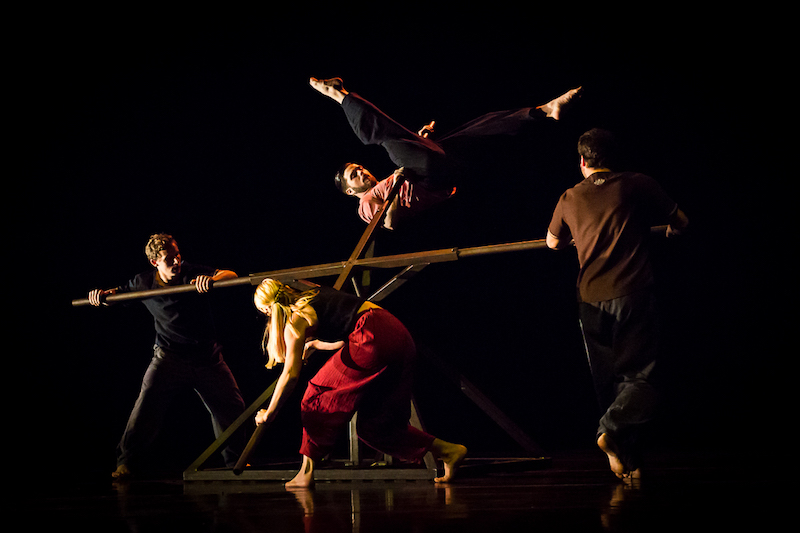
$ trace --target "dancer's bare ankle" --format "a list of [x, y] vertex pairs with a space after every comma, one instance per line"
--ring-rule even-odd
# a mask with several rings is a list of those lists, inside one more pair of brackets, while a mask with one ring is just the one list
[[343, 86], [340, 79], [336, 78], [329, 80], [322, 80], [312, 77], [309, 82], [312, 87], [322, 94], [327, 96], [341, 104], [348, 93]]
[[617, 450], [612, 438], [605, 432], [598, 437], [597, 442], [598, 447], [607, 455], [609, 462], [610, 469], [618, 478], [622, 479], [629, 476], [629, 474], [617, 454]]
[[467, 448], [463, 445], [446, 442], [439, 439], [435, 439], [431, 449], [435, 456], [443, 462], [444, 470], [444, 475], [433, 479], [437, 483], [446, 483], [451, 482], [454, 478], [468, 452]]
[[315, 482], [314, 479], [314, 461], [304, 455], [302, 466], [294, 478], [285, 484], [285, 488], [289, 490], [296, 489], [308, 489], [313, 488]]
[[118, 466], [116, 470], [111, 474], [112, 480], [117, 481], [125, 481], [129, 480], [132, 476], [132, 474], [127, 465], [123, 464]]
[[562, 111], [580, 94], [582, 87], [578, 87], [570, 90], [560, 96], [541, 106], [536, 107], [544, 112], [547, 117], [556, 120], [560, 120]]

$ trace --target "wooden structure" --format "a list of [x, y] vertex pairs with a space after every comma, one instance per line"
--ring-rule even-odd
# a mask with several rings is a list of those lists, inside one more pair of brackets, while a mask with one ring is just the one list
[[[248, 276], [215, 282], [214, 289], [247, 284], [257, 286], [263, 280], [269, 278], [292, 284], [300, 283], [306, 279], [338, 275], [333, 288], [341, 289], [354, 273], [377, 268], [402, 268], [399, 272], [366, 299], [377, 302], [383, 299], [420, 271], [431, 264], [458, 260], [463, 258], [493, 254], [545, 248], [544, 239], [458, 249], [452, 248], [379, 257], [364, 257], [373, 240], [375, 231], [383, 222], [387, 211], [405, 179], [399, 176], [386, 200], [367, 227], [349, 258], [345, 261], [252, 274]], [[265, 426], [258, 426], [251, 437], [235, 469], [202, 469], [205, 462], [224, 445], [227, 440], [245, 424], [252, 421], [256, 412], [268, 402], [274, 391], [275, 381], [185, 470], [183, 476], [185, 481], [209, 481], [290, 480], [296, 473], [296, 469], [259, 470], [247, 468], [248, 460], [263, 435]], [[320, 481], [345, 480], [432, 480], [436, 475], [436, 465], [430, 453], [426, 455], [424, 468], [394, 467], [387, 456], [379, 467], [362, 468], [354, 415], [349, 427], [349, 459], [342, 468], [322, 468], [315, 470], [315, 480]], [[524, 461], [547, 461], [538, 445], [480, 391], [461, 375], [440, 361], [434, 360], [441, 371], [460, 386], [461, 391], [497, 423], [528, 455]], [[163, 294], [197, 291], [193, 284], [107, 296], [106, 301], [110, 303], [126, 300], [141, 299]], [[416, 407], [412, 399], [412, 424], [422, 429]], [[73, 306], [89, 305], [88, 299], [72, 300]], [[653, 233], [665, 231], [666, 225], [652, 228]]]

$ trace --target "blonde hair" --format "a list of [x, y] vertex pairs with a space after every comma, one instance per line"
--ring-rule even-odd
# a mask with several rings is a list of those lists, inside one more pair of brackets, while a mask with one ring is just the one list
[[287, 326], [296, 334], [300, 335], [292, 320], [292, 315], [296, 314], [310, 322], [311, 315], [307, 307], [311, 299], [319, 293], [317, 289], [300, 292], [278, 281], [268, 278], [262, 281], [256, 289], [254, 296], [255, 307], [270, 309], [268, 321], [262, 339], [262, 349], [268, 357], [266, 368], [273, 368], [276, 364], [285, 362], [286, 348], [284, 337], [284, 331]]

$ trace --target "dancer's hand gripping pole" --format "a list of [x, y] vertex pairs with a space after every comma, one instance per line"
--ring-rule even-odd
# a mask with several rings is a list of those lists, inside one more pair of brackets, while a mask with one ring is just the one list
[[244, 471], [247, 466], [249, 458], [263, 436], [264, 433], [269, 425], [268, 423], [264, 423], [257, 426], [254, 432], [248, 442], [239, 459], [233, 469], [233, 473], [238, 476]]

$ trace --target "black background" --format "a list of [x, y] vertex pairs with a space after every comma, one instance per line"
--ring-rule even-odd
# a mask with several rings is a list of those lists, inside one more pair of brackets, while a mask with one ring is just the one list
[[[753, 307], [759, 259], [741, 251], [742, 229], [754, 220], [751, 197], [737, 193], [730, 157], [743, 154], [754, 114], [745, 112], [742, 103], [754, 101], [761, 70], [750, 61], [747, 41], [727, 39], [716, 22], [667, 13], [644, 17], [632, 14], [617, 25], [585, 14], [574, 23], [548, 13], [528, 14], [500, 7], [468, 14], [407, 7], [403, 14], [342, 8], [326, 11], [299, 6], [277, 13], [48, 13], [24, 17], [13, 54], [16, 132], [13, 155], [24, 160], [10, 187], [22, 208], [11, 216], [12, 240], [30, 268], [13, 267], [9, 277], [24, 304], [15, 316], [13, 338], [24, 339], [15, 375], [25, 394], [13, 393], [19, 449], [38, 463], [57, 463], [60, 470], [105, 475], [114, 464], [114, 450], [148, 364], [153, 333], [151, 319], [142, 306], [98, 310], [69, 304], [92, 288], [115, 286], [148, 267], [142, 249], [151, 232], [175, 234], [185, 259], [245, 274], [344, 260], [364, 230], [352, 202], [333, 189], [331, 175], [344, 160], [358, 159], [382, 177], [394, 170], [382, 150], [358, 143], [337, 106], [308, 87], [308, 77], [337, 77], [410, 129], [436, 119], [440, 134], [488, 111], [541, 104], [578, 84], [585, 88], [580, 108], [547, 142], [525, 148], [525, 158], [506, 157], [501, 146], [481, 181], [464, 185], [452, 203], [394, 233], [380, 232], [377, 255], [543, 238], [557, 195], [580, 179], [574, 147], [578, 134], [592, 126], [613, 128], [627, 145], [630, 167], [654, 176], [692, 219], [693, 234], [678, 242], [658, 240], [656, 252], [665, 323], [663, 448], [693, 450], [724, 448], [745, 419], [749, 428], [764, 429], [764, 410], [773, 405], [760, 376], [771, 369], [774, 357], [759, 338], [764, 316]], [[474, 383], [548, 452], [592, 446], [597, 414], [577, 322], [573, 288], [576, 269], [574, 252], [534, 251], [475, 258], [430, 266], [382, 303], [409, 326], [425, 354], [432, 351]], [[476, 454], [518, 454], [518, 447], [422, 357], [417, 395], [423, 419], [433, 434], [470, 445]], [[265, 369], [258, 345], [262, 324], [246, 287], [214, 292], [226, 357], [249, 404], [277, 375]], [[188, 395], [176, 405], [153, 463], [180, 471], [213, 441], [205, 412], [196, 398]], [[266, 457], [295, 457], [300, 429], [291, 405], [260, 451]], [[748, 72], [731, 85], [731, 72]]]

